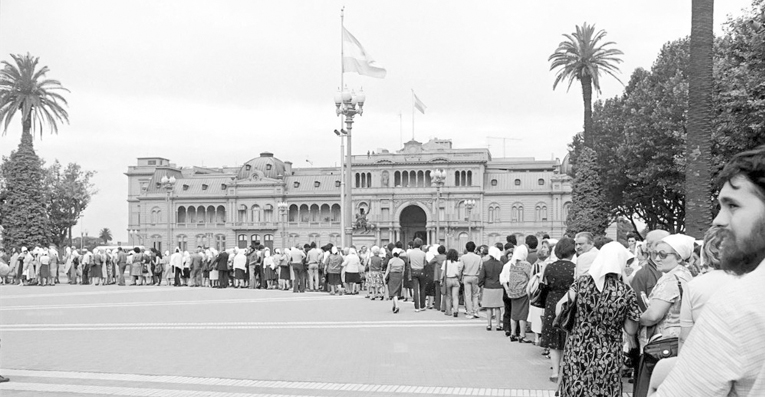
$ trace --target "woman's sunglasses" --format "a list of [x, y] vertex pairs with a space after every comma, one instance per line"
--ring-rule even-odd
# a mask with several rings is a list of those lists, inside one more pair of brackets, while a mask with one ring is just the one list
[[676, 257], [677, 259], [678, 255], [674, 253], [670, 253], [662, 251], [652, 251], [651, 254], [652, 259], [657, 260], [663, 260], [667, 258], [667, 257], [671, 255]]

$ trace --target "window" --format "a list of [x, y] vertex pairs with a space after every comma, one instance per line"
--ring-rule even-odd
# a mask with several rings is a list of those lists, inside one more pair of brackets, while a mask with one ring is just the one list
[[178, 235], [177, 238], [178, 244], [177, 242], [178, 249], [179, 247], [182, 252], [188, 250], [187, 236], [185, 235]]
[[266, 164], [266, 170], [270, 170], [272, 169], [272, 165], [270, 164]]
[[207, 247], [208, 245], [207, 239], [207, 235], [203, 234], [197, 234], [195, 237], [195, 246]]
[[538, 203], [535, 208], [535, 213], [536, 221], [546, 221], [548, 216], [547, 213], [547, 205], [544, 203]]
[[337, 188], [341, 187], [341, 182], [340, 180], [336, 180], [335, 183], [335, 187], [339, 187]]
[[251, 210], [252, 222], [261, 222], [261, 207], [256, 204], [252, 206]]
[[162, 222], [161, 211], [162, 210], [158, 207], [154, 207], [151, 212], [151, 218], [150, 216], [151, 224], [157, 224]]
[[524, 209], [522, 204], [520, 203], [514, 203], [511, 209], [511, 222], [523, 222], [523, 215]]
[[148, 163], [148, 165], [156, 165], [156, 160], [149, 160]]
[[520, 186], [521, 184], [521, 180], [519, 179], [515, 179], [514, 183], [516, 187], [517, 186]]
[[208, 185], [206, 184], [202, 184], [202, 190], [206, 190], [208, 189]]
[[216, 250], [221, 251], [225, 251], [226, 247], [226, 236], [222, 234], [217, 234], [215, 237], [215, 246]]
[[545, 184], [545, 180], [541, 178], [539, 179], [538, 180], [538, 185], [543, 186]]
[[261, 243], [259, 234], [252, 234], [250, 237], [250, 243], [254, 245], [255, 244], [259, 244]]
[[225, 184], [221, 184], [221, 190], [225, 190], [227, 189], [227, 185]]
[[189, 185], [185, 184], [183, 184], [183, 190], [186, 191], [189, 189]]
[[290, 222], [297, 222], [298, 220], [298, 209], [297, 205], [294, 204], [289, 207], [288, 220]]
[[186, 222], [186, 208], [184, 207], [179, 207], [177, 211], [177, 223], [181, 223], [181, 224]]
[[492, 179], [491, 182], [491, 186], [497, 186], [498, 184], [498, 183], [497, 179]]
[[265, 222], [273, 222], [273, 206], [270, 204], [266, 204], [263, 211], [264, 215], [263, 220]]
[[247, 209], [246, 205], [242, 204], [239, 207], [237, 220], [239, 222], [247, 222]]
[[319, 181], [315, 181], [314, 183], [314, 187], [317, 188], [319, 188], [321, 184]]
[[245, 170], [248, 171], [252, 170], [251, 169], [251, 165], [250, 164], [246, 164], [245, 166]]
[[295, 188], [299, 188], [300, 184], [298, 181], [296, 181], [293, 183], [293, 187]]
[[491, 203], [489, 206], [489, 222], [492, 223], [496, 222], [500, 222], [500, 209], [499, 204], [495, 203]]

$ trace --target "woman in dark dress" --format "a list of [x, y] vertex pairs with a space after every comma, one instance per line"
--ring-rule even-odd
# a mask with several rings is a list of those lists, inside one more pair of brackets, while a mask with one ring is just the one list
[[389, 296], [393, 303], [392, 311], [395, 313], [399, 313], [398, 298], [402, 291], [405, 268], [405, 263], [399, 256], [403, 251], [399, 248], [394, 248], [393, 252], [393, 256], [390, 260], [389, 259], [384, 278], [388, 281]]
[[551, 382], [558, 383], [559, 375], [559, 370], [566, 339], [566, 333], [552, 326], [556, 313], [556, 304], [568, 291], [574, 281], [575, 264], [571, 260], [575, 252], [575, 241], [568, 237], [560, 239], [555, 248], [555, 254], [559, 260], [548, 265], [545, 269], [542, 279], [549, 291], [546, 297], [541, 346], [545, 348], [549, 348], [552, 361], [552, 372], [549, 378]]
[[[612, 242], [602, 246], [587, 275], [575, 281], [567, 298], [576, 300], [576, 311], [574, 327], [566, 342], [561, 373], [561, 396], [606, 396], [617, 397], [623, 394], [620, 370], [622, 364], [623, 330], [634, 336], [637, 329], [640, 313], [635, 293], [622, 279], [622, 270], [626, 265], [631, 253], [618, 242]], [[560, 304], [568, 299], [564, 296]]]

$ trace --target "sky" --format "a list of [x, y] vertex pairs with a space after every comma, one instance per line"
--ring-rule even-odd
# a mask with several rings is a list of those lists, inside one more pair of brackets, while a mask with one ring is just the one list
[[[93, 180], [98, 191], [73, 234], [88, 232], [91, 237], [107, 226], [119, 242], [128, 240], [127, 169], [139, 157], [160, 156], [180, 166], [236, 166], [267, 151], [297, 167], [339, 165], [339, 141], [332, 131], [341, 125], [332, 99], [340, 84], [341, 7], [345, 7], [344, 25], [387, 72], [384, 80], [346, 73], [343, 80], [349, 89], [363, 89], [367, 97], [363, 116], [357, 117], [353, 130], [353, 152], [358, 155], [381, 148], [398, 151], [407, 140], [451, 139], [455, 148], [489, 148], [493, 157], [563, 158], [574, 134], [582, 130], [583, 106], [579, 84], [551, 89], [554, 78], [548, 59], [566, 34], [585, 21], [608, 32], [606, 39], [623, 52], [620, 79], [625, 84], [636, 67], [650, 68], [663, 44], [690, 34], [691, 1], [645, 0], [639, 3], [608, 0], [579, 1], [331, 0], [238, 1], [0, 0], [0, 60], [12, 61], [9, 55], [30, 53], [51, 69], [46, 77], [58, 80], [67, 88], [69, 123], [60, 125], [58, 135], [36, 136], [35, 151], [47, 162], [77, 163], [97, 173]], [[715, 2], [715, 33], [720, 34], [728, 15], [738, 16], [752, 0], [728, 0]], [[17, 118], [0, 141], [0, 155], [6, 156], [19, 145], [22, 122]], [[599, 99], [620, 95], [625, 87], [614, 78], [603, 77]], [[415, 113], [413, 128], [412, 89], [427, 107], [425, 114]]]

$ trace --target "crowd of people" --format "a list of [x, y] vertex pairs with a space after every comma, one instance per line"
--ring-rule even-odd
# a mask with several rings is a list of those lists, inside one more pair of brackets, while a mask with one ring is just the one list
[[[560, 396], [622, 396], [623, 378], [631, 378], [635, 397], [654, 396], [765, 395], [765, 311], [762, 304], [765, 263], [765, 147], [738, 155], [721, 173], [720, 211], [702, 241], [661, 230], [649, 231], [643, 239], [631, 234], [625, 244], [584, 232], [554, 240], [547, 235], [528, 235], [521, 241], [509, 234], [504, 243], [477, 245], [472, 241], [457, 249], [425, 244], [419, 239], [366, 248], [307, 245], [271, 250], [259, 244], [222, 251], [200, 247], [192, 252], [118, 249], [109, 252], [67, 249], [62, 256], [53, 246], [0, 253], [0, 261], [9, 264], [10, 274], [2, 282], [23, 285], [51, 286], [59, 282], [59, 274], [67, 274], [69, 284], [178, 286], [221, 288], [277, 289], [299, 293], [323, 291], [331, 295], [356, 295], [364, 292], [367, 298], [391, 301], [391, 311], [399, 314], [403, 302], [412, 301], [415, 313], [428, 310], [466, 319], [486, 318], [486, 331], [503, 331], [511, 342], [538, 345], [551, 361], [550, 381], [556, 383]], [[565, 326], [567, 316], [574, 320]]]

